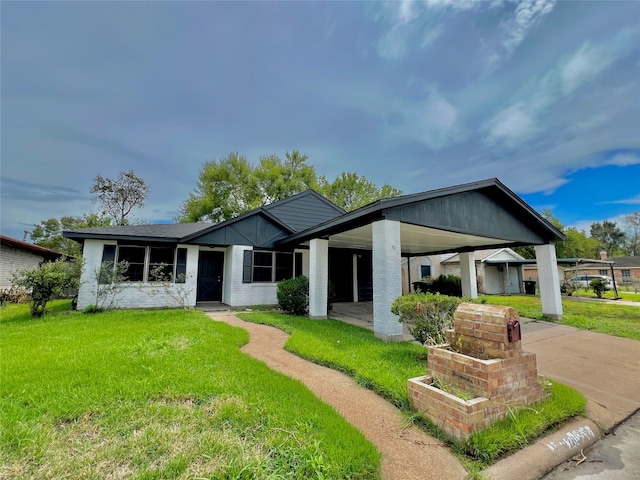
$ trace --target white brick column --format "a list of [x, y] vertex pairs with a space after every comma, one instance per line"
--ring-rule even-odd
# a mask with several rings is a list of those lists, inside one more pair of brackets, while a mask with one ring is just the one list
[[555, 244], [535, 245], [536, 261], [538, 272], [538, 286], [541, 297], [543, 315], [553, 319], [561, 319], [563, 313], [560, 286], [560, 281], [558, 272]]
[[460, 262], [461, 283], [462, 291], [462, 295], [471, 298], [477, 298], [478, 294], [477, 285], [477, 277], [475, 261], [473, 252], [465, 252], [459, 254]]
[[393, 341], [401, 341], [403, 336], [403, 327], [396, 316], [390, 310], [393, 301], [402, 294], [401, 244], [400, 239], [400, 222], [392, 220], [381, 220], [372, 223], [373, 263], [373, 314], [374, 332], [377, 337]]
[[313, 239], [310, 241], [309, 258], [309, 317], [314, 318], [327, 318], [327, 313], [328, 270], [328, 240], [322, 239]]

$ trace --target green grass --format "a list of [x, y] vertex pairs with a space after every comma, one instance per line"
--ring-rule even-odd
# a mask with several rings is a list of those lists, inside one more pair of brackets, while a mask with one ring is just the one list
[[[587, 300], [582, 302], [574, 297], [562, 297], [563, 315], [560, 323], [582, 329], [631, 339], [640, 340], [640, 307], [596, 302]], [[514, 307], [520, 316], [535, 319], [544, 319], [542, 312], [541, 301], [540, 297], [526, 296], [492, 296], [486, 296], [487, 304], [504, 305]]]
[[551, 396], [533, 407], [514, 412], [510, 417], [488, 428], [477, 432], [466, 442], [454, 442], [433, 425], [410, 408], [407, 396], [407, 379], [426, 374], [425, 348], [412, 342], [388, 343], [377, 339], [370, 330], [333, 320], [317, 320], [274, 313], [251, 313], [238, 315], [246, 320], [275, 326], [291, 334], [285, 345], [286, 349], [302, 357], [344, 372], [353, 377], [360, 383], [377, 392], [405, 411], [408, 418], [407, 422], [424, 429], [430, 434], [449, 442], [454, 452], [462, 456], [463, 463], [474, 474], [501, 456], [525, 445], [569, 418], [584, 413], [585, 399], [581, 394], [566, 386], [552, 382], [548, 386]]
[[549, 382], [548, 389], [551, 393], [550, 398], [529, 407], [516, 411], [510, 411], [507, 417], [482, 430], [473, 433], [468, 440], [456, 444], [454, 449], [486, 465], [493, 463], [501, 457], [506, 455], [527, 445], [535, 438], [571, 417], [585, 414], [586, 401], [583, 396], [571, 388], [555, 382]]
[[209, 320], [202, 312], [175, 310], [127, 310], [91, 315], [68, 312], [69, 302], [53, 302], [48, 314], [40, 319], [30, 319], [27, 306], [8, 305], [0, 310], [1, 388], [0, 478], [133, 478], [137, 479], [220, 478], [379, 478], [379, 454], [363, 435], [298, 382], [267, 368], [264, 364], [241, 353], [238, 348], [249, 340], [247, 331]]
[[385, 342], [375, 337], [372, 331], [335, 320], [311, 320], [307, 318], [274, 313], [261, 312], [238, 314], [240, 318], [257, 323], [272, 325], [291, 334], [285, 345], [287, 350], [303, 358], [345, 373], [353, 378], [360, 384], [370, 389], [400, 408], [408, 408], [407, 387], [407, 379], [425, 374], [427, 366], [425, 348], [413, 342]]

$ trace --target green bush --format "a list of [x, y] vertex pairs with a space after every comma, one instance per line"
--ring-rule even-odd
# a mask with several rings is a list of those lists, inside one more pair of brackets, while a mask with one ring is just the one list
[[409, 331], [421, 344], [433, 345], [445, 343], [445, 330], [453, 328], [455, 311], [462, 301], [472, 302], [472, 299], [428, 293], [412, 293], [397, 298], [392, 304], [391, 312], [399, 316], [399, 321], [408, 325]]
[[31, 316], [34, 317], [40, 317], [44, 314], [47, 302], [55, 296], [64, 296], [64, 289], [73, 288], [78, 288], [81, 269], [81, 264], [78, 262], [67, 262], [63, 260], [57, 260], [54, 262], [48, 262], [33, 270], [28, 269], [16, 271], [13, 276], [13, 284], [26, 290], [28, 294]]
[[601, 278], [596, 278], [592, 280], [591, 280], [589, 284], [598, 298], [602, 298], [603, 295], [605, 291], [606, 282], [605, 279]]
[[307, 277], [301, 276], [299, 277], [279, 282], [277, 286], [277, 297], [279, 306], [284, 312], [299, 316], [303, 316], [307, 315], [308, 309], [308, 304], [309, 286]]
[[437, 292], [443, 295], [458, 297], [462, 297], [461, 277], [454, 275], [441, 275], [432, 281], [430, 288], [430, 292]]

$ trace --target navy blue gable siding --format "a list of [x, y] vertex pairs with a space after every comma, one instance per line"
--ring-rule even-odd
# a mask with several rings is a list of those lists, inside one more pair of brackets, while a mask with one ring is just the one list
[[524, 220], [523, 212], [516, 212], [504, 206], [511, 204], [481, 191], [471, 191], [431, 199], [427, 201], [410, 204], [388, 209], [384, 215], [389, 218], [394, 218], [407, 223], [476, 235], [504, 239], [512, 239], [533, 244], [545, 243], [543, 236], [533, 228], [534, 223], [527, 224]]
[[296, 233], [306, 229], [337, 217], [343, 214], [338, 208], [312, 195], [306, 195], [294, 199], [288, 202], [283, 202], [266, 207], [269, 213], [284, 223], [292, 228]]
[[256, 247], [269, 248], [273, 248], [275, 241], [279, 240], [291, 234], [273, 223], [262, 215], [252, 215], [243, 219], [221, 227], [197, 237], [190, 239], [188, 243], [192, 244], [225, 246], [232, 245], [248, 245]]

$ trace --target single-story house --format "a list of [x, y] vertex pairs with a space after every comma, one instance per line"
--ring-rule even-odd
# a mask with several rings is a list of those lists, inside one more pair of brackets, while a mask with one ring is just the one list
[[[402, 338], [402, 326], [390, 311], [391, 302], [402, 293], [402, 258], [436, 255], [455, 252], [459, 255], [463, 294], [472, 297], [477, 296], [476, 269], [473, 251], [527, 245], [535, 245], [540, 275], [549, 275], [548, 285], [558, 285], [554, 242], [565, 238], [558, 230], [497, 179], [488, 180], [380, 200], [350, 212], [345, 212], [314, 191], [309, 190], [217, 224], [197, 223], [100, 227], [65, 231], [64, 236], [83, 243], [84, 268], [78, 299], [79, 310], [95, 302], [98, 281], [96, 273], [103, 262], [125, 260], [129, 263], [128, 280], [114, 301], [117, 307], [150, 307], [175, 305], [175, 295], [168, 295], [157, 288], [150, 273], [160, 265], [176, 279], [171, 288], [188, 290], [187, 303], [192, 306], [204, 301], [217, 301], [234, 307], [276, 303], [277, 281], [300, 275], [309, 277], [309, 316], [320, 318], [327, 317], [327, 292], [329, 281], [333, 284], [338, 301], [373, 301], [374, 332], [380, 337], [388, 339]], [[546, 288], [541, 291], [544, 313], [549, 317], [561, 318], [562, 308], [559, 288]]]
[[[478, 250], [473, 253], [476, 269], [477, 293], [486, 294], [503, 294], [524, 293], [523, 263], [525, 259], [510, 248]], [[409, 277], [415, 281], [426, 277], [435, 278], [441, 275], [461, 275], [459, 254], [454, 253], [440, 255], [411, 258], [403, 262], [403, 293], [413, 292], [413, 286], [409, 287]], [[408, 265], [412, 266], [410, 272], [407, 271]]]
[[53, 261], [64, 256], [64, 255], [55, 251], [24, 241], [0, 233], [0, 289], [11, 288], [13, 275], [16, 271], [28, 269], [37, 269], [43, 262]]

